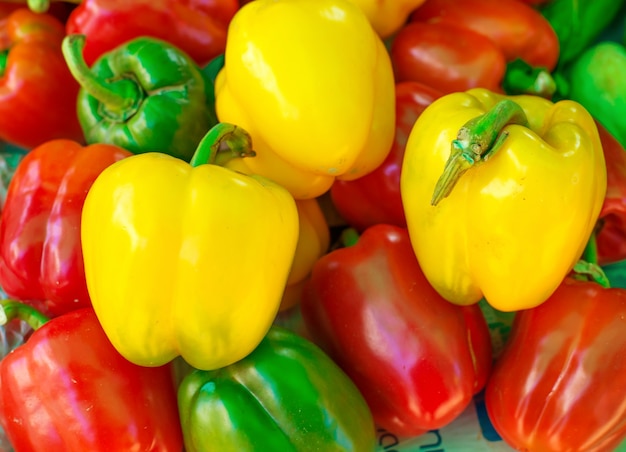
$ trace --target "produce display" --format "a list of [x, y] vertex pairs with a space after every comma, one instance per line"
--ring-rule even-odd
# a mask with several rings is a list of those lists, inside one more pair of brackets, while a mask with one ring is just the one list
[[626, 452], [626, 43], [626, 0], [3, 0], [0, 9], [0, 452], [286, 451], [403, 452], [434, 451]]

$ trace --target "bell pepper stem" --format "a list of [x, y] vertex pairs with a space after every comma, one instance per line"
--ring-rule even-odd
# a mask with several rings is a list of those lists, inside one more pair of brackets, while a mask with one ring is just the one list
[[86, 41], [86, 36], [81, 34], [70, 34], [65, 37], [62, 43], [62, 52], [71, 73], [83, 89], [104, 105], [103, 113], [113, 119], [124, 121], [134, 114], [138, 109], [144, 97], [143, 90], [136, 81], [126, 76], [113, 80], [105, 80], [95, 76], [86, 63], [83, 57], [83, 51]]
[[29, 305], [16, 301], [6, 299], [8, 300], [0, 300], [0, 325], [4, 325], [13, 320], [19, 320], [24, 321], [34, 330], [38, 329], [44, 324], [49, 321], [49, 318], [37, 309]]
[[236, 158], [253, 157], [257, 154], [252, 149], [252, 143], [250, 135], [243, 129], [236, 125], [228, 123], [218, 123], [208, 131], [198, 145], [190, 161], [191, 166], [196, 166], [204, 164], [212, 164], [220, 166], [225, 166], [227, 162]]
[[502, 129], [512, 123], [528, 127], [528, 121], [525, 113], [519, 105], [510, 99], [503, 99], [490, 110], [484, 114], [470, 120], [459, 130], [457, 137], [451, 144], [451, 151], [443, 171], [436, 184], [431, 200], [431, 205], [436, 206], [440, 201], [448, 196], [462, 175], [476, 164], [479, 164], [491, 158], [507, 138], [508, 132]]
[[551, 101], [556, 102], [560, 100], [567, 99], [569, 98], [570, 89], [570, 83], [567, 78], [562, 72], [562, 71], [557, 69], [553, 74], [554, 79], [556, 84], [556, 90]]
[[605, 288], [610, 288], [610, 281], [600, 266], [594, 263], [587, 262], [581, 259], [574, 266], [572, 276], [575, 279], [585, 281], [593, 281]]
[[38, 13], [46, 13], [50, 7], [50, 3], [56, 1], [63, 1], [67, 3], [80, 4], [82, 0], [7, 0], [11, 3], [25, 3], [31, 11]]
[[534, 67], [519, 58], [507, 64], [507, 69], [502, 84], [504, 90], [508, 95], [525, 94], [536, 95], [548, 99], [552, 99], [557, 89], [556, 83], [550, 72], [547, 69]]
[[598, 264], [598, 255], [596, 235], [596, 230], [594, 229], [586, 245], [581, 259], [589, 263], [594, 264]]
[[5, 50], [1, 51], [0, 52], [0, 77], [4, 75], [6, 68], [8, 57], [8, 49]]
[[359, 241], [360, 235], [356, 229], [352, 228], [345, 228], [341, 233], [341, 240], [343, 247], [348, 247], [353, 246]]
[[27, 4], [30, 10], [37, 13], [44, 13], [48, 11], [50, 4], [51, 3], [47, 0], [27, 0]]

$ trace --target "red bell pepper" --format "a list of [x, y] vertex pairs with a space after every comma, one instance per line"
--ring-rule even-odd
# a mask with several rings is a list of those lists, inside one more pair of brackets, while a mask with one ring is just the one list
[[0, 139], [24, 148], [31, 148], [52, 139], [63, 138], [84, 142], [84, 137], [77, 118], [76, 103], [79, 86], [67, 67], [61, 49], [61, 43], [65, 35], [64, 25], [56, 18], [49, 14], [37, 14], [24, 7], [10, 14], [0, 32], [0, 42], [5, 44], [0, 50]]
[[383, 223], [404, 227], [406, 223], [400, 192], [400, 173], [407, 140], [414, 123], [423, 110], [443, 93], [421, 83], [409, 82], [396, 83], [396, 121], [395, 138], [390, 152], [382, 164], [372, 172], [360, 178], [350, 181], [336, 180], [331, 187], [330, 194], [334, 206], [344, 220], [351, 226], [361, 231], [374, 224]]
[[85, 279], [80, 238], [80, 231], [82, 208], [87, 192], [99, 174], [109, 165], [133, 154], [121, 148], [105, 144], [96, 144], [84, 147], [79, 143], [68, 140], [52, 140], [30, 151], [19, 164], [10, 182], [4, 207], [0, 215], [0, 285], [8, 295], [26, 301], [46, 302], [46, 313], [56, 316], [78, 308], [91, 306]]
[[[24, 5], [19, 3], [9, 3], [4, 1], [0, 1], [0, 29], [5, 29], [8, 16], [15, 11], [19, 9], [24, 8]], [[1, 48], [6, 48], [8, 44], [8, 36], [4, 32], [0, 37], [4, 40], [0, 42]]]
[[619, 141], [604, 128], [600, 123], [596, 122], [603, 148], [607, 171], [607, 193], [599, 216], [596, 239], [598, 258], [598, 263], [602, 265], [626, 259], [626, 151]]
[[83, 34], [87, 36], [86, 43], [83, 53], [85, 61], [89, 66], [101, 55], [128, 41], [140, 36], [149, 36], [167, 41], [187, 53], [198, 65], [203, 66], [215, 57], [224, 52], [228, 25], [239, 7], [238, 0], [84, 0], [70, 15], [66, 24], [67, 34]]
[[479, 306], [458, 306], [445, 301], [427, 282], [414, 255], [406, 228], [380, 224], [366, 229], [354, 245], [333, 250], [318, 260], [313, 269], [310, 281], [305, 286], [301, 303], [302, 318], [312, 340], [326, 352], [349, 376], [364, 396], [378, 426], [402, 436], [415, 436], [443, 426], [455, 419], [468, 405], [475, 394], [483, 388], [490, 370], [492, 357], [489, 331]]
[[[397, 81], [412, 80], [421, 82], [447, 93], [481, 87], [501, 92], [508, 64], [520, 59], [532, 67], [543, 69], [537, 72], [542, 76], [533, 75], [524, 89], [548, 96], [553, 93], [544, 91], [554, 90], [549, 72], [556, 66], [559, 54], [558, 38], [547, 20], [534, 8], [517, 0], [428, 0], [412, 13], [409, 22], [397, 34], [391, 44], [390, 53]], [[532, 85], [538, 77], [540, 82], [536, 86]]]
[[517, 312], [504, 350], [496, 362], [485, 391], [485, 401], [488, 415], [495, 429], [507, 443], [518, 450], [541, 451], [612, 451], [626, 436], [626, 294], [626, 289], [608, 289], [594, 282], [576, 280], [568, 276], [550, 298], [538, 307]]
[[20, 303], [2, 301], [3, 309], [9, 321], [13, 319], [27, 320], [35, 330], [25, 344], [18, 347], [0, 362], [0, 421], [16, 451], [110, 452], [115, 451], [181, 451], [183, 447], [182, 434], [178, 413], [176, 391], [169, 365], [160, 367], [143, 367], [132, 364], [118, 353], [107, 338], [92, 308], [80, 309], [51, 320], [47, 319], [31, 307]]
[[[8, 324], [0, 327], [0, 361], [13, 350], [23, 344], [27, 336], [29, 336], [32, 330], [26, 322], [11, 322]], [[13, 452], [13, 449], [0, 422], [0, 452]], [[0, 291], [0, 299], [4, 298], [3, 295]]]

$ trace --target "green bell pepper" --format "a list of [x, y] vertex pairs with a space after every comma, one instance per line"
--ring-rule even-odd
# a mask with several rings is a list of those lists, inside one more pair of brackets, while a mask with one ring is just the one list
[[187, 54], [173, 45], [152, 37], [139, 37], [127, 42], [104, 54], [89, 68], [85, 62], [82, 53], [85, 43], [85, 35], [67, 35], [62, 46], [65, 59], [72, 74], [81, 86], [77, 102], [78, 115], [87, 143], [105, 143], [117, 145], [135, 153], [158, 151], [189, 161], [200, 141], [211, 127], [217, 123], [213, 85], [211, 81]]
[[558, 36], [560, 48], [559, 67], [571, 61], [596, 40], [607, 26], [616, 18], [625, 2], [621, 0], [553, 0], [546, 3], [540, 10], [541, 14], [547, 19]]
[[178, 402], [186, 452], [215, 450], [224, 451], [331, 451], [374, 451], [376, 446], [376, 431], [371, 412], [359, 390], [341, 369], [319, 348], [311, 342], [285, 328], [273, 326], [258, 347], [247, 357], [231, 365], [212, 371], [194, 370], [184, 378], [179, 387]]
[[626, 109], [626, 49], [623, 44], [611, 41], [602, 41], [585, 50], [570, 66], [565, 74], [568, 85], [567, 97], [580, 103], [619, 141], [622, 146], [626, 147], [626, 123], [623, 119]]

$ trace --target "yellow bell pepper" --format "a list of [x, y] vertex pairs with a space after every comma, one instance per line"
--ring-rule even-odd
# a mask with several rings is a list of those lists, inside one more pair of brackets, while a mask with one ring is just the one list
[[317, 260], [329, 251], [330, 239], [330, 229], [324, 214], [317, 199], [305, 199], [296, 201], [300, 226], [298, 240], [294, 258], [281, 303], [280, 311], [286, 310], [299, 303], [303, 287], [309, 277], [313, 267]]
[[411, 13], [425, 2], [425, 0], [349, 0], [361, 8], [369, 20], [376, 32], [383, 38], [389, 37], [400, 29], [407, 21]]
[[286, 190], [264, 177], [245, 175], [206, 161], [218, 163], [224, 146], [234, 152], [249, 145], [248, 138], [240, 128], [218, 123], [202, 141], [190, 164], [162, 153], [147, 153], [129, 157], [123, 164], [110, 166], [96, 179], [87, 195], [83, 209], [81, 235], [87, 284], [93, 307], [107, 335], [117, 350], [132, 363], [147, 366], [163, 365], [180, 355], [193, 367], [204, 370], [221, 368], [245, 357], [261, 342], [276, 316], [293, 259], [298, 237], [298, 214], [294, 199]]
[[413, 248], [427, 279], [442, 296], [454, 304], [467, 305], [476, 303], [483, 297], [494, 307], [502, 311], [513, 311], [537, 306], [549, 297], [580, 257], [595, 225], [606, 191], [606, 170], [602, 147], [593, 118], [579, 103], [567, 100], [554, 103], [539, 97], [527, 95], [506, 97], [481, 88], [445, 96], [432, 104], [418, 118], [409, 136], [401, 176], [401, 193]]
[[243, 159], [251, 173], [263, 175], [284, 186], [297, 199], [316, 198], [328, 190], [336, 178], [355, 179], [370, 172], [380, 165], [390, 151], [395, 129], [395, 105], [393, 72], [389, 56], [380, 38], [374, 31], [360, 8], [346, 0], [257, 0], [242, 6], [230, 23], [225, 51], [225, 64], [218, 74], [215, 83], [217, 115], [220, 121], [237, 124], [251, 134], [257, 157]]

